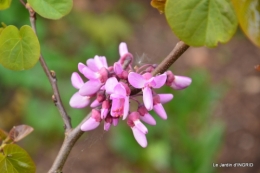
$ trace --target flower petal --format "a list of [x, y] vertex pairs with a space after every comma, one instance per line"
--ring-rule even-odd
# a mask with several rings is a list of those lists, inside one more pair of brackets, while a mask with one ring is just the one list
[[161, 105], [163, 104], [157, 104], [153, 106], [153, 109], [162, 119], [166, 120], [167, 119], [167, 115], [165, 111], [163, 106]]
[[148, 132], [148, 130], [144, 124], [138, 119], [138, 120], [133, 121], [137, 129], [138, 128], [142, 133], [147, 134]]
[[120, 63], [116, 62], [116, 64], [115, 62], [113, 68], [115, 73], [118, 75], [120, 75], [123, 71], [123, 69]]
[[165, 84], [167, 77], [167, 76], [165, 73], [154, 77], [154, 80], [156, 84], [156, 85], [152, 87], [155, 88], [160, 88]]
[[109, 111], [107, 110], [109, 109], [101, 109], [101, 119], [105, 119]]
[[125, 97], [124, 106], [123, 119], [124, 120], [125, 120], [129, 112], [129, 96], [127, 96]]
[[94, 100], [91, 104], [90, 107], [93, 108], [94, 108], [102, 104], [102, 101], [101, 104], [98, 100]]
[[153, 106], [153, 101], [152, 92], [150, 88], [149, 87], [145, 87], [143, 90], [143, 101], [145, 106], [148, 111], [152, 110]]
[[81, 126], [81, 130], [83, 131], [87, 131], [92, 130], [98, 127], [100, 123], [101, 122], [97, 122], [94, 118], [90, 117], [89, 119], [84, 122]]
[[80, 87], [79, 94], [85, 96], [89, 96], [94, 94], [99, 90], [102, 85], [100, 81], [98, 80], [91, 80], [87, 81], [81, 88]]
[[108, 122], [104, 122], [104, 130], [107, 131], [110, 129], [111, 124]]
[[86, 64], [80, 63], [78, 65], [78, 69], [82, 74], [83, 72], [83, 68], [88, 66], [84, 65]]
[[187, 87], [191, 84], [192, 80], [191, 78], [183, 76], [176, 76], [175, 74], [175, 78], [171, 85], [172, 88], [178, 90], [179, 90], [183, 89]]
[[96, 64], [94, 59], [92, 58], [91, 58], [86, 61], [87, 65], [92, 71], [97, 72], [99, 70]]
[[100, 77], [99, 73], [95, 72], [93, 72], [90, 68], [86, 67], [85, 66], [82, 70], [82, 74], [87, 78], [90, 80], [93, 79], [98, 79]]
[[140, 119], [146, 123], [152, 125], [156, 125], [156, 122], [154, 118], [148, 113], [147, 112], [144, 116], [140, 116]]
[[71, 77], [71, 81], [74, 88], [79, 89], [84, 85], [84, 83], [82, 79], [78, 73], [77, 72], [73, 72]]
[[124, 86], [120, 83], [118, 83], [114, 88], [114, 92], [112, 92], [116, 95], [124, 97], [126, 96], [126, 90]]
[[82, 108], [86, 107], [89, 103], [90, 101], [90, 97], [86, 96], [83, 96], [78, 93], [80, 92], [76, 92], [71, 98], [69, 103], [71, 107], [76, 108]]
[[119, 121], [119, 118], [113, 118], [112, 121], [113, 126], [117, 126]]
[[127, 44], [123, 42], [121, 42], [119, 46], [119, 51], [120, 57], [121, 57], [128, 53], [128, 51]]
[[143, 76], [139, 74], [134, 72], [130, 72], [128, 76], [128, 80], [131, 85], [136, 88], [143, 88], [146, 81]]
[[147, 146], [147, 140], [145, 134], [140, 131], [139, 129], [134, 126], [134, 127], [131, 128], [133, 132], [133, 134], [136, 140], [139, 144], [141, 146], [144, 148]]
[[107, 94], [112, 94], [114, 92], [114, 88], [117, 84], [118, 82], [116, 78], [114, 77], [112, 77], [108, 79], [105, 84], [105, 89]]
[[97, 54], [94, 58], [95, 64], [99, 71], [102, 67], [103, 67], [107, 68], [107, 64], [106, 59], [104, 56], [97, 56]]
[[158, 94], [160, 98], [160, 102], [163, 104], [168, 102], [172, 100], [174, 96], [172, 95], [174, 94]]

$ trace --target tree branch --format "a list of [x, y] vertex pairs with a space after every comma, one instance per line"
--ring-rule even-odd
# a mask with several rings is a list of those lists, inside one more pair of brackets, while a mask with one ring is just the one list
[[[39, 60], [42, 67], [46, 75], [47, 76], [52, 87], [53, 92], [52, 99], [60, 114], [63, 120], [65, 127], [65, 131], [67, 134], [70, 130], [71, 132], [72, 127], [70, 118], [66, 112], [66, 111], [63, 105], [62, 101], [60, 97], [59, 90], [57, 84], [57, 80], [56, 75], [54, 71], [50, 71], [41, 53]], [[30, 16], [30, 20], [31, 26], [37, 36], [36, 27], [36, 14], [34, 10], [27, 4], [24, 6], [28, 9]], [[23, 2], [22, 0], [21, 2]]]

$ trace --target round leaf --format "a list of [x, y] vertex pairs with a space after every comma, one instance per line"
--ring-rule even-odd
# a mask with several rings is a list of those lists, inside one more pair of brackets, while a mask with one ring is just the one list
[[15, 144], [8, 144], [3, 148], [3, 152], [0, 152], [0, 172], [3, 173], [35, 173], [36, 170], [34, 162], [32, 160], [26, 151], [17, 145]]
[[73, 6], [73, 1], [71, 0], [28, 0], [28, 1], [30, 5], [33, 9], [35, 11], [40, 15], [45, 18], [52, 19], [59, 19], [68, 14], [71, 10]]
[[255, 45], [260, 46], [260, 21], [259, 0], [246, 0], [242, 1], [232, 0], [233, 4], [239, 21], [239, 23], [242, 29], [247, 36]]
[[0, 63], [5, 67], [12, 70], [23, 70], [31, 68], [36, 64], [39, 58], [40, 54], [40, 47], [39, 42], [37, 37], [30, 26], [25, 26], [21, 27], [20, 31], [14, 26], [10, 25], [5, 28], [4, 29], [1, 33], [0, 38]]
[[236, 30], [237, 26], [237, 21], [235, 13], [231, 3], [229, 0], [172, 0], [166, 0], [165, 13], [168, 22], [176, 36], [187, 44], [193, 46], [205, 46], [212, 47], [216, 46], [220, 42], [225, 43], [232, 37]]
[[0, 0], [0, 10], [3, 10], [9, 8], [11, 3], [11, 0]]

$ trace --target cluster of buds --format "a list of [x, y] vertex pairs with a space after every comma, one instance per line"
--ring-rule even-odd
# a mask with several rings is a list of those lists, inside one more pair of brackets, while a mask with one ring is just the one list
[[[156, 121], [149, 113], [149, 111], [153, 110], [163, 119], [167, 119], [167, 115], [162, 104], [168, 102], [173, 98], [173, 94], [158, 94], [153, 90], [160, 88], [165, 85], [169, 86], [177, 90], [183, 89], [187, 87], [191, 84], [191, 79], [187, 77], [175, 75], [170, 71], [154, 76], [150, 73], [157, 67], [153, 64], [146, 64], [140, 67], [132, 67], [133, 55], [128, 52], [126, 43], [121, 43], [119, 46], [119, 51], [120, 57], [119, 61], [115, 62], [113, 66], [108, 66], [105, 56], [96, 56], [92, 59], [87, 59], [86, 64], [80, 63], [78, 65], [78, 69], [81, 74], [89, 80], [85, 83], [77, 72], [73, 72], [71, 79], [72, 84], [78, 91], [74, 94], [70, 100], [70, 106], [74, 108], [83, 108], [89, 105], [92, 109], [90, 118], [83, 123], [81, 127], [82, 132], [92, 130], [98, 127], [103, 119], [104, 123], [104, 130], [108, 131], [111, 125], [116, 126], [121, 118], [123, 120], [127, 119], [127, 124], [132, 130], [136, 141], [143, 147], [147, 147], [147, 142], [146, 135], [148, 131], [146, 127], [143, 123], [144, 122], [150, 125], [156, 125]], [[137, 107], [135, 111], [130, 110], [130, 104], [137, 103]], [[89, 102], [93, 100], [91, 104]]]

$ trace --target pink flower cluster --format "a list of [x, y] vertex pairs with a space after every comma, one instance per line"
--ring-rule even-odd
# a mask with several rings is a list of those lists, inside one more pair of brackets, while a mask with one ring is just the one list
[[[167, 115], [162, 104], [163, 104], [169, 101], [173, 98], [173, 94], [158, 94], [153, 90], [160, 88], [165, 85], [167, 85], [177, 90], [183, 89], [187, 87], [191, 84], [191, 79], [187, 77], [174, 75], [170, 70], [162, 74], [153, 77], [151, 73], [157, 65], [147, 64], [140, 67], [132, 68], [133, 56], [128, 51], [126, 43], [121, 43], [119, 46], [119, 50], [120, 58], [118, 62], [115, 62], [113, 66], [108, 66], [105, 56], [96, 56], [93, 58], [87, 60], [86, 64], [80, 63], [78, 65], [78, 69], [81, 74], [89, 80], [85, 83], [77, 72], [73, 73], [71, 78], [72, 84], [78, 91], [74, 94], [70, 100], [70, 106], [74, 108], [83, 108], [89, 105], [92, 108], [91, 117], [82, 124], [81, 129], [83, 131], [87, 131], [92, 130], [99, 126], [102, 120], [104, 121], [104, 130], [108, 131], [111, 125], [116, 126], [121, 118], [123, 120], [127, 119], [127, 124], [132, 130], [136, 141], [143, 147], [147, 146], [146, 134], [149, 132], [143, 122], [154, 126], [156, 123], [155, 119], [149, 114], [149, 111], [153, 110], [163, 119], [167, 119]], [[135, 111], [130, 110], [130, 103], [137, 103], [137, 107]], [[130, 93], [135, 89], [140, 89], [141, 92], [137, 93]], [[142, 101], [138, 98], [141, 96], [143, 97]], [[91, 104], [89, 102], [93, 100]]]

